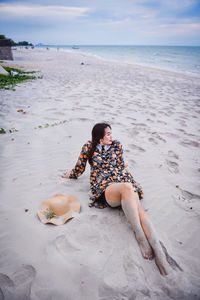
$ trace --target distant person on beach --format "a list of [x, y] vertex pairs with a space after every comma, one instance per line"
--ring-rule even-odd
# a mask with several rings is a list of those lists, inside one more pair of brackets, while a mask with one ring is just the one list
[[103, 208], [107, 206], [114, 207], [112, 208], [121, 206], [129, 223], [131, 224], [140, 248], [142, 254], [145, 259], [152, 260], [154, 256], [156, 263], [162, 275], [167, 275], [170, 270], [170, 265], [174, 268], [178, 266], [174, 260], [169, 256], [163, 244], [158, 239], [150, 219], [142, 208], [140, 201], [143, 197], [142, 188], [135, 181], [130, 173], [126, 169], [126, 165], [123, 158], [123, 150], [120, 142], [112, 139], [111, 125], [105, 123], [97, 123], [92, 130], [92, 141], [89, 141], [84, 144], [77, 162], [75, 166], [70, 173], [65, 172], [61, 177], [66, 178], [77, 179], [85, 170], [85, 168], [88, 160], [91, 168], [90, 175], [90, 179], [91, 195], [89, 205], [99, 208]]

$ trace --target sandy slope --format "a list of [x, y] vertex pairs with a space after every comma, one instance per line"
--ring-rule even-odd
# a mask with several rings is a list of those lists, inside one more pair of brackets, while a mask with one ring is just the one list
[[[173, 73], [123, 64], [106, 62], [78, 54], [40, 50], [17, 50], [14, 54], [15, 60], [12, 64], [32, 70], [40, 70], [44, 78], [18, 85], [15, 91], [0, 90], [0, 126], [6, 129], [15, 128], [20, 131], [0, 136], [0, 221], [0, 299], [99, 299], [103, 300], [120, 299], [198, 299], [200, 295], [200, 242], [199, 231], [200, 209], [199, 163], [200, 133], [199, 121], [200, 107], [200, 80], [183, 76]], [[183, 272], [173, 272], [165, 278], [161, 276], [154, 262], [145, 261], [142, 257], [132, 230], [128, 224], [121, 209], [108, 208], [101, 210], [88, 207], [89, 189], [89, 165], [84, 174], [77, 180], [64, 180], [60, 176], [66, 168], [71, 169], [74, 165], [82, 146], [90, 137], [90, 133], [94, 124], [104, 120], [111, 124], [114, 138], [122, 142], [126, 161], [132, 174], [143, 187], [145, 196], [142, 204], [151, 218], [163, 243], [182, 268]], [[41, 201], [50, 198], [57, 192], [76, 195], [81, 203], [81, 214], [63, 226], [43, 225], [38, 219], [36, 213]], [[17, 109], [23, 109], [27, 114], [18, 113]], [[46, 123], [51, 126], [44, 128]]]

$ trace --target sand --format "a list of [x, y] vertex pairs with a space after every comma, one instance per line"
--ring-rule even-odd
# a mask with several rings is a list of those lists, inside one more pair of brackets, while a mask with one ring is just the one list
[[[128, 64], [109, 62], [80, 54], [49, 50], [29, 49], [14, 50], [14, 60], [11, 65], [29, 70], [37, 70], [42, 78], [17, 85], [16, 90], [0, 90], [0, 126], [7, 130], [14, 128], [19, 131], [0, 135], [0, 221], [0, 299], [84, 299], [88, 300], [137, 299], [200, 299], [200, 237], [199, 233], [200, 209], [199, 163], [200, 135], [199, 117], [200, 111], [200, 79]], [[104, 120], [112, 125], [113, 137], [123, 143], [124, 155], [129, 170], [144, 189], [144, 199], [141, 204], [152, 220], [158, 235], [170, 254], [184, 271], [173, 271], [167, 276], [161, 276], [154, 261], [148, 261], [143, 259], [133, 232], [121, 209], [106, 208], [101, 210], [88, 207], [90, 189], [89, 184], [89, 164], [83, 175], [77, 180], [69, 180], [61, 178], [63, 172], [72, 168], [76, 162], [82, 146], [91, 136], [91, 130], [94, 124]], [[37, 210], [42, 200], [51, 198], [55, 193], [74, 194], [81, 203], [81, 213], [62, 226], [45, 225], [40, 222], [37, 216]]]

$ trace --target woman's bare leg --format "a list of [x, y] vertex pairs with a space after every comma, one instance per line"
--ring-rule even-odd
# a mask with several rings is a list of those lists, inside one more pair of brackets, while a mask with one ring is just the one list
[[[150, 219], [147, 214], [143, 210], [137, 195], [134, 191], [130, 186], [130, 184], [124, 183], [118, 183], [110, 185], [105, 192], [106, 200], [110, 206], [115, 207], [121, 205], [124, 212], [128, 220], [131, 224], [133, 228], [139, 245], [144, 258], [149, 258], [150, 260], [153, 256], [152, 253], [152, 249], [155, 255], [155, 261], [161, 274], [166, 275], [171, 271], [170, 266], [166, 258], [166, 255], [163, 250], [160, 242], [155, 231], [152, 223]], [[172, 259], [175, 263], [177, 268], [177, 263]], [[145, 235], [146, 239], [143, 239]], [[151, 249], [149, 245], [150, 244], [152, 248]], [[179, 270], [181, 268], [178, 266]], [[141, 232], [141, 228], [143, 229]], [[127, 199], [129, 200], [122, 200]]]
[[153, 249], [155, 256], [155, 261], [162, 275], [167, 275], [170, 271], [169, 265], [166, 259], [166, 257], [156, 233], [153, 225], [150, 219], [146, 213], [144, 211], [139, 201], [138, 202], [138, 208], [140, 220], [142, 227], [148, 240], [150, 244]]
[[127, 219], [131, 225], [135, 233], [135, 235], [142, 253], [143, 257], [146, 259], [152, 259], [153, 257], [153, 253], [151, 247], [148, 242], [145, 235], [142, 227], [140, 221], [138, 207], [138, 194], [134, 192], [133, 188], [131, 183], [115, 183], [106, 188], [105, 194], [106, 200], [110, 206], [114, 207], [119, 206], [121, 205]]

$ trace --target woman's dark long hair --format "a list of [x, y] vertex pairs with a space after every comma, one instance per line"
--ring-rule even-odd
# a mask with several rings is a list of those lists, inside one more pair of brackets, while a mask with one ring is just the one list
[[100, 139], [104, 139], [103, 138], [105, 134], [105, 128], [109, 127], [111, 130], [111, 126], [109, 124], [105, 123], [98, 123], [93, 127], [92, 132], [92, 146], [89, 152], [88, 156], [88, 160], [91, 166], [92, 164], [92, 157], [96, 148], [97, 144], [100, 143]]

